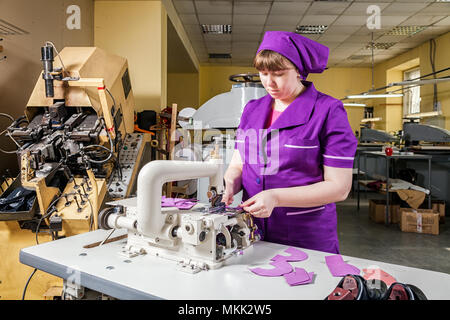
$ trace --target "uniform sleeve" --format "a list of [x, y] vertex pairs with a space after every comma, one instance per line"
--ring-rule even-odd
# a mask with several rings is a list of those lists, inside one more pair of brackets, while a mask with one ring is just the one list
[[332, 167], [345, 168], [353, 168], [353, 163], [357, 145], [357, 140], [353, 132], [349, 123], [346, 111], [340, 101], [339, 102], [330, 107], [330, 111], [322, 129], [321, 136], [321, 140], [323, 161], [323, 165]]

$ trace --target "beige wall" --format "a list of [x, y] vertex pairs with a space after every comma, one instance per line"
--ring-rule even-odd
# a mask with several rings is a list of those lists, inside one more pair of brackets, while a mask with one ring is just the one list
[[[0, 43], [4, 48], [2, 55], [6, 55], [8, 59], [0, 62], [0, 112], [11, 114], [15, 118], [24, 114], [25, 107], [42, 69], [40, 49], [46, 41], [52, 41], [59, 50], [67, 46], [93, 46], [93, 0], [1, 0], [0, 5], [0, 18], [28, 32], [29, 34], [0, 36], [4, 40]], [[67, 7], [73, 4], [78, 5], [81, 10], [81, 29], [69, 30], [66, 26], [66, 21], [69, 16], [66, 12]], [[0, 153], [3, 161], [0, 162], [0, 177], [5, 168], [17, 169], [16, 155], [7, 155]], [[2, 136], [0, 140], [0, 147], [11, 151], [14, 147], [9, 139]], [[11, 122], [0, 119], [0, 126], [1, 132]]]
[[[376, 87], [382, 87], [394, 81], [402, 80], [402, 72], [418, 65], [422, 76], [432, 72], [429, 55], [430, 45], [428, 41], [419, 46], [404, 53], [394, 58], [390, 59], [375, 66], [375, 83]], [[379, 129], [388, 130], [398, 129], [402, 127], [402, 108], [396, 107], [392, 108], [390, 104], [395, 103], [401, 103], [401, 99], [391, 98], [383, 101], [378, 101], [375, 107], [375, 116], [379, 116], [383, 117], [383, 121], [379, 125]], [[450, 32], [435, 38], [436, 50], [435, 71], [449, 67], [450, 37]], [[437, 85], [438, 97], [443, 115], [445, 129], [450, 130], [450, 82], [445, 82]], [[421, 112], [433, 111], [433, 85], [423, 85], [421, 88]], [[446, 71], [437, 75], [437, 77], [449, 76], [450, 72]]]
[[168, 73], [167, 90], [167, 103], [169, 107], [174, 103], [176, 103], [178, 107], [178, 110], [188, 107], [197, 109], [199, 101], [199, 77], [198, 73]]
[[136, 111], [147, 110], [160, 110], [166, 106], [167, 78], [167, 15], [161, 1], [105, 1], [95, 0], [95, 26], [94, 41], [95, 45], [107, 51], [127, 58], [130, 71], [130, 75], [136, 106]]

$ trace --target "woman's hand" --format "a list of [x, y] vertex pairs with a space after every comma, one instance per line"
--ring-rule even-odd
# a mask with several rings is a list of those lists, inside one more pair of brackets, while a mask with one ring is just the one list
[[251, 214], [255, 217], [260, 218], [267, 218], [271, 215], [273, 210], [277, 205], [277, 200], [272, 190], [264, 190], [238, 206], [244, 207], [242, 208]]

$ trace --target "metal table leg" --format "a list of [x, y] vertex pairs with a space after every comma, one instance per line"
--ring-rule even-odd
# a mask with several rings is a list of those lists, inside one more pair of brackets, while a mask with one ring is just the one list
[[386, 200], [385, 219], [385, 224], [388, 225], [389, 225], [389, 184], [390, 158], [389, 156], [386, 156]]
[[359, 213], [360, 207], [360, 186], [359, 182], [360, 178], [359, 176], [360, 168], [360, 153], [358, 153], [357, 158], [357, 210]]
[[429, 192], [428, 199], [428, 208], [430, 209], [432, 208], [431, 199], [431, 158], [429, 158], [428, 161], [428, 189], [430, 193]]

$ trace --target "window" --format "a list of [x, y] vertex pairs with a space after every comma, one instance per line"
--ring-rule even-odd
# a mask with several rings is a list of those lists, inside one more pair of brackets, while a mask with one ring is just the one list
[[[406, 86], [404, 90], [403, 103], [403, 114], [404, 116], [408, 114], [415, 113], [420, 113], [420, 100], [421, 102], [420, 93], [420, 86], [411, 87], [409, 88]], [[410, 70], [404, 72], [404, 80], [408, 80], [417, 79], [420, 77], [420, 70], [419, 68]]]

